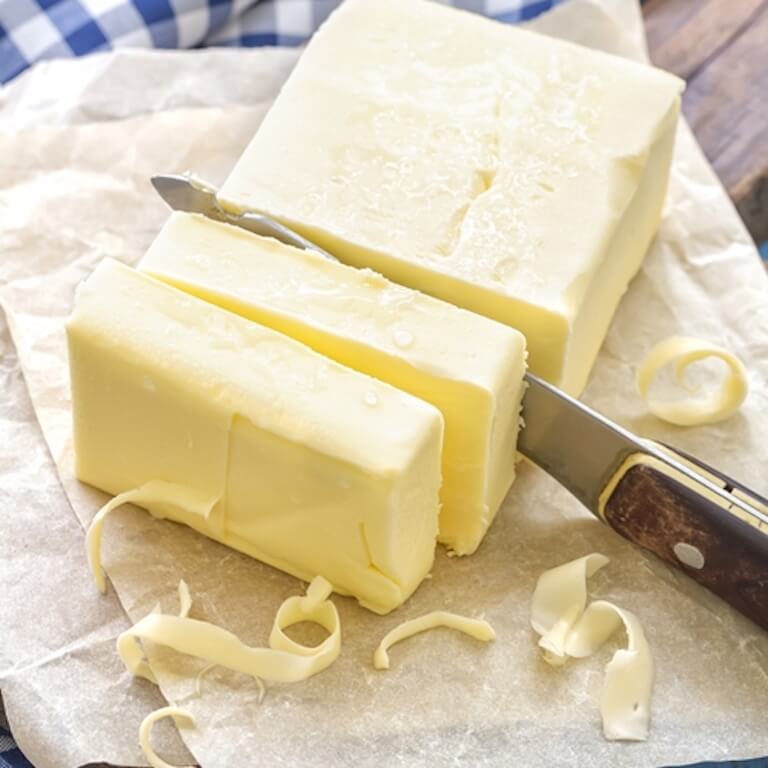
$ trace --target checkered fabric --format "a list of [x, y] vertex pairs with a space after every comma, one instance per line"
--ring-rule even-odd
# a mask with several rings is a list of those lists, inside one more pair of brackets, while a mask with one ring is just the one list
[[[190, 48], [215, 45], [236, 46], [296, 45], [306, 40], [340, 0], [0, 0], [0, 83], [7, 82], [35, 62], [51, 58], [77, 56], [92, 52], [124, 47], [161, 48]], [[448, 0], [451, 4], [510, 22], [530, 19], [563, 0]]]
[[10, 734], [0, 727], [0, 768], [34, 768], [17, 747]]

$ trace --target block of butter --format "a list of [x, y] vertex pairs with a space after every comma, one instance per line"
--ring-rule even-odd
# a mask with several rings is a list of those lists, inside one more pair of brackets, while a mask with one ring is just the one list
[[147, 506], [151, 512], [186, 524], [215, 539], [308, 581], [319, 574], [375, 612], [384, 613], [402, 604], [431, 569], [437, 532], [443, 418], [431, 404], [327, 359], [294, 340], [203, 301], [108, 259], [80, 286], [68, 327], [77, 477], [114, 495], [156, 480], [184, 488], [178, 500]]
[[445, 429], [439, 539], [459, 555], [475, 551], [514, 479], [515, 452], [525, 368], [525, 339], [517, 330], [388, 281], [370, 270], [359, 270], [195, 214], [175, 213], [171, 216], [139, 265], [139, 269], [238, 314], [291, 336], [330, 358], [393, 385], [435, 405], [444, 415]]
[[666, 187], [683, 81], [658, 70], [423, 0], [346, 0], [312, 39], [268, 115], [221, 189], [221, 201], [230, 211], [259, 210], [280, 219], [350, 264], [370, 267], [394, 280], [518, 328], [527, 337], [531, 370], [574, 394], [582, 390], [620, 297], [638, 268], [657, 227]]

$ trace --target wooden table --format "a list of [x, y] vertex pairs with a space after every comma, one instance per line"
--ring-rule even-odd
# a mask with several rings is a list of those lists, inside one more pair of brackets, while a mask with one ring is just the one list
[[732, 198], [757, 244], [768, 240], [768, 85], [768, 0], [645, 0], [643, 7], [651, 58], [655, 64], [684, 78], [688, 84], [683, 100], [683, 110], [706, 154]]

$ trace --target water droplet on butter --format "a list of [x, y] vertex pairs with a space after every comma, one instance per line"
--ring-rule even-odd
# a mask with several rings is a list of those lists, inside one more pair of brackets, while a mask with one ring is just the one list
[[143, 380], [143, 388], [149, 391], [152, 392], [156, 391], [156, 386], [154, 382], [151, 377], [145, 376]]
[[363, 399], [366, 405], [373, 407], [378, 404], [378, 397], [376, 393], [372, 391], [366, 391], [364, 394]]
[[395, 345], [400, 348], [403, 349], [410, 347], [414, 341], [414, 337], [412, 333], [403, 329], [399, 329], [394, 332], [393, 336]]

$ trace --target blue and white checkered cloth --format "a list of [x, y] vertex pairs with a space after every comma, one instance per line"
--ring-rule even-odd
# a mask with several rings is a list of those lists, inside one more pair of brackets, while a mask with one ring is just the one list
[[[206, 46], [239, 46], [296, 45], [306, 40], [337, 4], [339, 0], [0, 0], [0, 83], [7, 82], [32, 64], [43, 59], [77, 56], [92, 52], [128, 47], [155, 48], [192, 48]], [[561, 0], [447, 0], [452, 4], [509, 22], [530, 19], [556, 4]]]
[[34, 768], [19, 750], [10, 734], [0, 727], [0, 768]]

